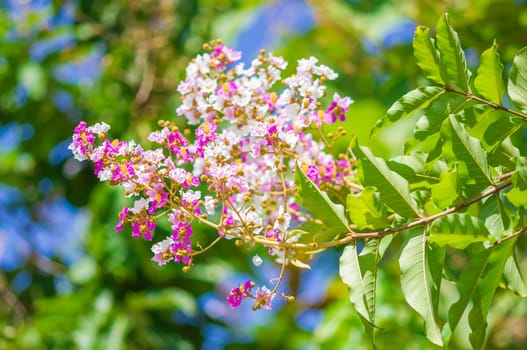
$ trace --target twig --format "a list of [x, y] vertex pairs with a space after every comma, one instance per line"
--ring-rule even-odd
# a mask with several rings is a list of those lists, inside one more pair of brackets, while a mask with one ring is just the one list
[[469, 92], [458, 91], [449, 87], [444, 87], [446, 92], [452, 92], [466, 97], [472, 100], [482, 103], [491, 107], [496, 110], [501, 110], [516, 116], [520, 118], [525, 122], [527, 122], [527, 115], [523, 113], [507, 108], [503, 106], [484, 99]]

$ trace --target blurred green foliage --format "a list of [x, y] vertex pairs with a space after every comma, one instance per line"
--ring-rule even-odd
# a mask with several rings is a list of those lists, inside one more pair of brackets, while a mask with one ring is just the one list
[[[242, 349], [255, 346], [260, 349], [367, 349], [370, 345], [349, 302], [347, 287], [334, 277], [321, 301], [313, 303], [299, 301], [285, 305], [272, 313], [243, 313], [241, 317], [264, 320], [253, 327], [237, 316], [216, 315], [207, 308], [199, 297], [216, 290], [222, 303], [226, 292], [219, 283], [236, 272], [251, 273], [250, 256], [229, 242], [221, 242], [214, 251], [201, 257], [190, 272], [184, 273], [175, 266], [158, 267], [150, 261], [151, 254], [144, 242], [130, 239], [129, 232], [115, 233], [113, 229], [119, 209], [124, 205], [122, 193], [97, 182], [90, 168], [81, 168], [70, 157], [50, 162], [50, 151], [70, 137], [75, 123], [82, 119], [89, 123], [104, 121], [111, 124], [114, 136], [143, 141], [159, 119], [172, 119], [179, 100], [175, 90], [188, 61], [199, 52], [203, 43], [219, 37], [232, 44], [254, 21], [269, 2], [254, 0], [123, 1], [81, 0], [73, 4], [74, 14], [71, 22], [49, 27], [41, 18], [59, 13], [64, 3], [54, 0], [46, 11], [33, 11], [22, 20], [13, 19], [6, 4], [0, 12], [0, 94], [0, 128], [12, 123], [32, 126], [33, 135], [0, 155], [0, 182], [21, 190], [27, 200], [23, 203], [31, 212], [54, 196], [63, 195], [74, 205], [89, 208], [90, 218], [83, 246], [85, 252], [70, 266], [57, 258], [45, 260], [32, 253], [23, 265], [11, 271], [0, 271], [0, 349], [174, 349], [217, 348]], [[391, 104], [405, 92], [418, 87], [424, 79], [413, 59], [411, 39], [416, 23], [433, 27], [442, 13], [448, 12], [467, 52], [469, 65], [497, 38], [504, 63], [510, 63], [515, 53], [524, 45], [527, 26], [527, 8], [522, 1], [475, 0], [471, 1], [380, 1], [313, 0], [308, 2], [316, 21], [314, 26], [300, 35], [284, 30], [272, 50], [290, 62], [312, 55], [339, 72], [340, 76], [331, 88], [354, 98], [345, 128], [365, 144], [373, 126]], [[379, 348], [423, 349], [431, 346], [425, 338], [421, 320], [406, 305], [401, 291], [390, 288], [400, 277], [395, 259], [386, 254], [379, 278], [378, 304]], [[499, 292], [490, 322], [488, 349], [524, 349], [527, 345], [527, 303]], [[395, 127], [373, 139], [370, 145], [377, 155], [391, 156], [401, 153], [408, 136]], [[39, 60], [32, 58], [31, 48], [38, 42], [65, 34], [76, 42]], [[304, 310], [322, 310], [322, 320], [312, 328], [305, 328], [297, 321]], [[76, 81], [57, 78], [57, 66], [74, 63], [72, 71], [86, 69]], [[17, 293], [12, 283], [22, 270], [30, 270], [34, 279], [26, 289]], [[292, 295], [299, 290], [304, 274], [292, 269], [287, 277]], [[68, 93], [72, 104], [61, 108], [56, 98], [59, 93]], [[51, 190], [43, 194], [38, 185], [43, 178], [52, 182]], [[83, 68], [82, 61], [95, 54], [95, 68]], [[61, 291], [56, 282], [59, 277], [67, 280], [69, 288]], [[24, 86], [27, 93], [23, 104], [16, 92]], [[344, 151], [348, 141], [336, 143], [335, 152]], [[468, 345], [454, 341], [449, 346], [463, 350]], [[315, 283], [308, 288], [321, 288]]]

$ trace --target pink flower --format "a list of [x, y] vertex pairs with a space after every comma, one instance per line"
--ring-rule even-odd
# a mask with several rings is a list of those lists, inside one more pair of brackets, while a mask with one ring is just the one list
[[342, 98], [338, 93], [334, 93], [333, 100], [324, 112], [325, 120], [328, 123], [333, 123], [337, 121], [338, 118], [341, 122], [345, 120], [345, 114], [349, 109], [350, 104], [353, 102], [349, 97]]
[[115, 230], [119, 232], [120, 231], [122, 230], [124, 223], [125, 223], [126, 217], [129, 211], [129, 208], [125, 207], [124, 207], [119, 214], [119, 219], [118, 223], [115, 227]]
[[318, 183], [319, 179], [319, 170], [317, 166], [311, 164], [307, 166], [306, 176], [315, 183]]
[[256, 285], [253, 281], [247, 280], [246, 282], [241, 285], [237, 287], [232, 289], [229, 295], [226, 299], [230, 304], [232, 308], [235, 308], [239, 306], [243, 300], [244, 299], [251, 295], [250, 294], [251, 289]]
[[150, 217], [145, 216], [138, 219], [138, 221], [134, 221], [131, 223], [132, 227], [132, 237], [137, 238], [143, 237], [146, 240], [151, 240], [153, 231], [156, 227], [156, 222]]
[[260, 309], [262, 307], [266, 309], [271, 310], [271, 305], [273, 300], [275, 296], [276, 295], [269, 290], [269, 289], [264, 286], [260, 288], [260, 287], [256, 289], [255, 294], [255, 304], [253, 307], [254, 310]]

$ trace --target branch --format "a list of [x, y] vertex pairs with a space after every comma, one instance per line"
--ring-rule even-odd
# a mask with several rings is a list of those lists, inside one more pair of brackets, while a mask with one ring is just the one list
[[444, 88], [446, 92], [452, 92], [466, 97], [472, 100], [482, 103], [491, 107], [496, 110], [501, 110], [518, 117], [524, 122], [527, 122], [527, 114], [522, 113], [505, 107], [499, 104], [494, 103], [473, 94], [469, 92], [463, 92], [455, 90], [445, 86]]
[[[345, 237], [337, 240], [319, 243], [293, 243], [281, 242], [279, 243], [266, 241], [261, 243], [269, 244], [283, 249], [290, 248], [301, 250], [307, 250], [322, 249], [344, 245], [348, 244], [356, 240], [365, 238], [368, 239], [378, 239], [388, 235], [394, 234], [412, 228], [426, 225], [442, 217], [462, 210], [477, 202], [506, 188], [512, 184], [510, 180], [494, 186], [486, 191], [458, 205], [431, 216], [421, 218], [417, 220], [401, 226], [385, 230], [374, 231], [357, 233], [351, 232]], [[507, 178], [511, 176], [511, 174], [506, 174], [501, 176], [503, 178]], [[255, 237], [255, 241], [259, 242], [259, 237]]]

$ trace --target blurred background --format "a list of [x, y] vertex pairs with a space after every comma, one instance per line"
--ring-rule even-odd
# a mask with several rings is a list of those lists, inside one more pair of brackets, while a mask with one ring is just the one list
[[[201, 51], [202, 44], [217, 37], [242, 52], [247, 63], [263, 48], [283, 56], [290, 62], [287, 71], [292, 73], [297, 59], [314, 55], [341, 75], [329, 88], [354, 99], [345, 128], [366, 144], [371, 126], [399, 96], [425, 82], [413, 59], [411, 41], [417, 24], [434, 27], [441, 14], [448, 11], [454, 28], [459, 32], [471, 68], [477, 67], [480, 53], [498, 40], [503, 61], [509, 64], [517, 51], [526, 44], [527, 8], [525, 1], [319, 0], [129, 0], [100, 1], [2, 0], [0, 10], [0, 349], [277, 349], [369, 349], [361, 324], [348, 301], [348, 289], [337, 279], [339, 249], [324, 252], [313, 261], [311, 271], [289, 270], [286, 277], [287, 290], [298, 297], [295, 303], [275, 303], [274, 310], [253, 312], [248, 304], [232, 311], [225, 298], [231, 288], [251, 277], [264, 284], [276, 276], [278, 267], [268, 259], [258, 268], [250, 263], [254, 253], [236, 247], [227, 240], [208, 253], [198, 257], [192, 270], [185, 274], [176, 264], [159, 267], [151, 261], [150, 244], [130, 238], [130, 231], [114, 232], [118, 212], [126, 203], [120, 190], [98, 183], [90, 166], [73, 160], [67, 148], [74, 127], [81, 119], [91, 123], [103, 121], [111, 125], [113, 137], [144, 141], [159, 119], [173, 120], [179, 101], [175, 87], [183, 77], [186, 64]], [[406, 304], [400, 291], [393, 288], [399, 277], [396, 262], [388, 256], [379, 277], [378, 325], [384, 330], [379, 332], [379, 348], [422, 349], [433, 348], [424, 338], [422, 322]], [[490, 320], [488, 349], [527, 349], [527, 302], [506, 293], [499, 293]], [[388, 157], [401, 152], [405, 135], [394, 131], [370, 144], [377, 154]], [[468, 345], [453, 341], [452, 349], [464, 349]], [[345, 140], [336, 147], [346, 148]]]

